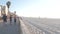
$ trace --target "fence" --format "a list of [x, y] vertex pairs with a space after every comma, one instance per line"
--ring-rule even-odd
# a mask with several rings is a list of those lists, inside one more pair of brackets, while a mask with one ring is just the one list
[[[23, 33], [24, 34], [60, 34], [60, 30], [59, 27], [57, 27], [53, 25], [53, 27], [50, 23], [50, 25], [45, 23], [39, 23], [41, 24], [35, 23], [34, 23], [28, 19], [24, 19], [24, 17], [21, 21], [21, 26]], [[48, 21], [48, 23], [49, 23], [49, 22]], [[23, 25], [24, 25], [24, 26], [23, 27]]]
[[21, 19], [21, 26], [23, 33], [24, 34], [45, 34], [45, 32], [39, 29], [33, 25], [23, 20], [23, 22]]

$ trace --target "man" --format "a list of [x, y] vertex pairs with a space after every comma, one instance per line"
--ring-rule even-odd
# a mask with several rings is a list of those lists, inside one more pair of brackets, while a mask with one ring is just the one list
[[16, 22], [16, 14], [14, 17], [14, 22]]
[[12, 23], [12, 15], [10, 15], [10, 23]]
[[3, 16], [4, 17], [2, 17], [4, 22], [7, 22], [7, 17], [5, 13]]
[[16, 10], [14, 13], [14, 22], [16, 25]]

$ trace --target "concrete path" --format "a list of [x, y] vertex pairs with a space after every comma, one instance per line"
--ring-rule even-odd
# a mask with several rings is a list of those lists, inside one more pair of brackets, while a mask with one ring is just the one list
[[0, 24], [0, 34], [22, 34], [21, 28], [18, 18], [16, 23], [15, 25], [13, 18], [12, 20], [13, 20], [11, 24], [10, 23], [8, 19], [7, 22], [3, 23], [2, 21]]

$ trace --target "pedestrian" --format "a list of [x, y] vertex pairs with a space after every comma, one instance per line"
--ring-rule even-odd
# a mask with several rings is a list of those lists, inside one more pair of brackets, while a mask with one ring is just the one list
[[16, 24], [16, 11], [14, 11], [14, 24]]
[[10, 25], [12, 22], [12, 15], [10, 15]]
[[16, 16], [14, 16], [14, 21], [16, 24]]
[[6, 14], [3, 14], [3, 18], [2, 16], [4, 22], [7, 22], [7, 18]]

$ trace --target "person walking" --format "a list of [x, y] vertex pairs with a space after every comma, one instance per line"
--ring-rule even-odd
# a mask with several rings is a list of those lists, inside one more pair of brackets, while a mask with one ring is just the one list
[[14, 21], [16, 24], [16, 16], [14, 16]]
[[12, 15], [10, 15], [10, 25], [12, 22]]
[[14, 24], [16, 24], [16, 10], [14, 13]]
[[5, 13], [3, 16], [4, 17], [2, 17], [4, 22], [7, 22], [7, 17]]
[[16, 16], [14, 16], [14, 23], [16, 26]]

